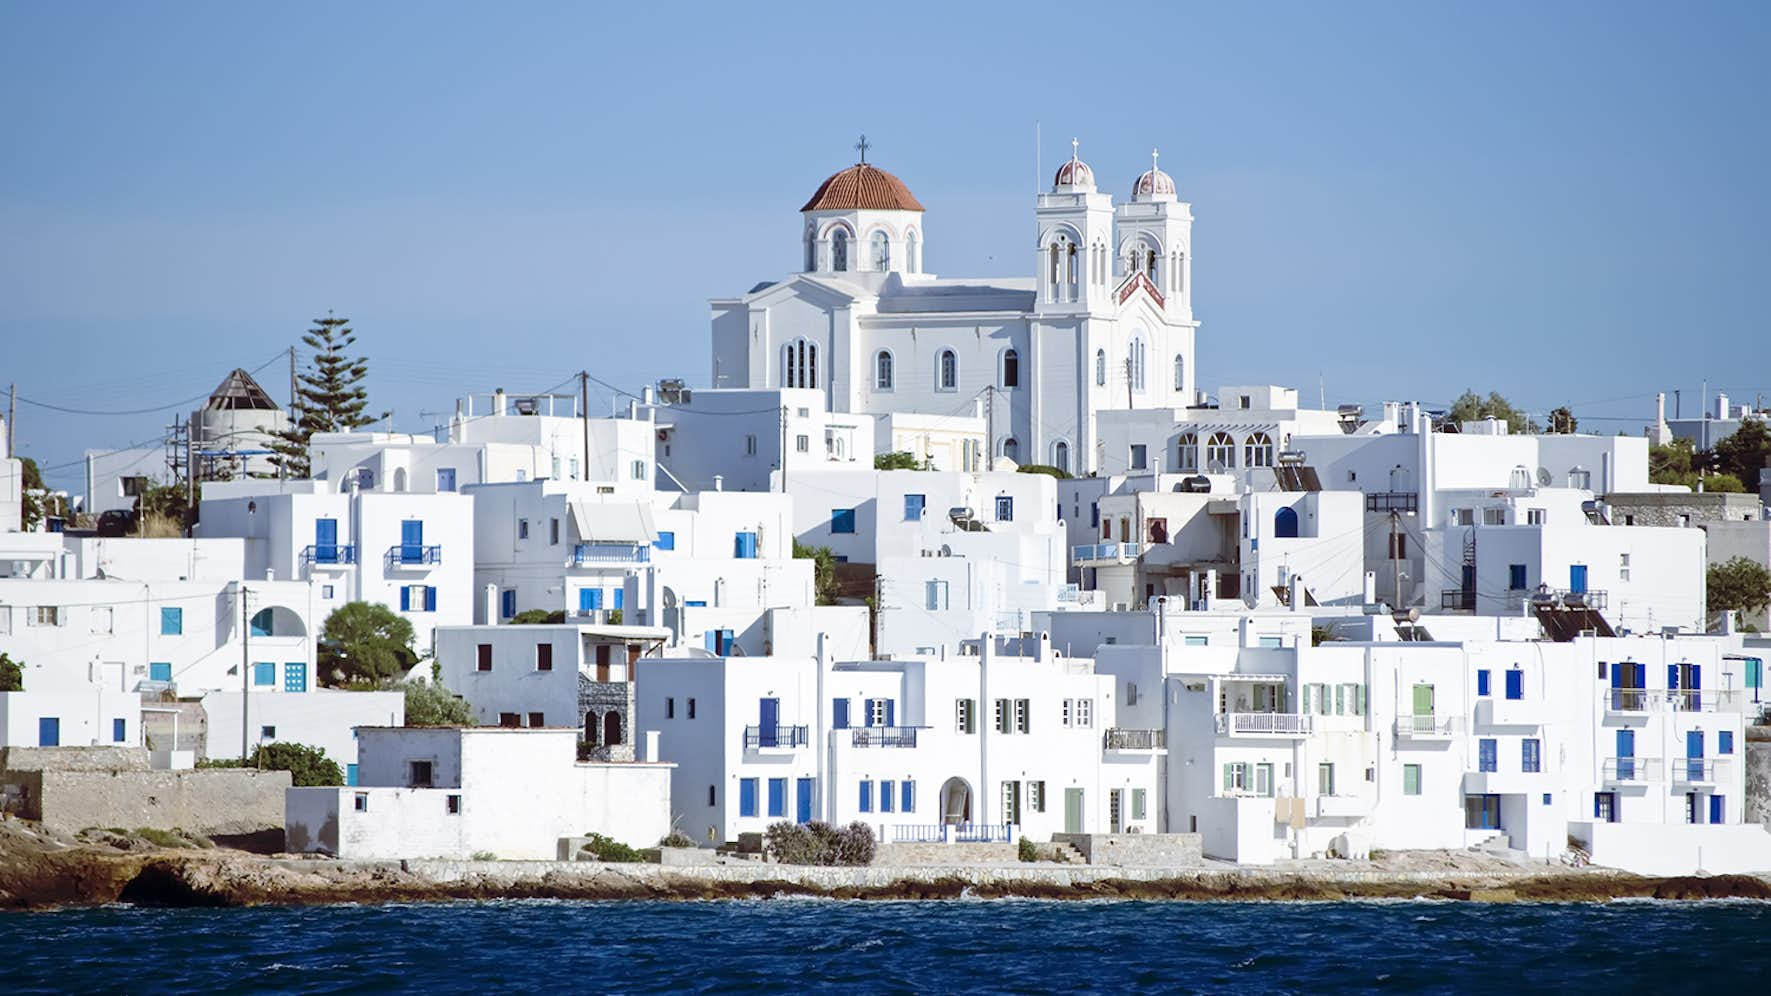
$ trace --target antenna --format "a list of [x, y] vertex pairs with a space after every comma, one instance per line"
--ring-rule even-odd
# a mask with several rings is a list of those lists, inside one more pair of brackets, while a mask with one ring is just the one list
[[1035, 155], [1036, 159], [1035, 195], [1041, 191], [1043, 182], [1042, 151], [1041, 146], [1041, 122], [1036, 119]]

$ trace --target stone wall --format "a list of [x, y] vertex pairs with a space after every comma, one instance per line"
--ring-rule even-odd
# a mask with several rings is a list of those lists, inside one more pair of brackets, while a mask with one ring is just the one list
[[883, 867], [946, 865], [970, 865], [1004, 863], [1015, 863], [1018, 859], [1017, 844], [1012, 842], [989, 843], [977, 842], [936, 843], [932, 842], [878, 844], [873, 865]]
[[1744, 493], [1692, 493], [1673, 493], [1619, 494], [1606, 496], [1604, 500], [1612, 506], [1612, 521], [1614, 525], [1624, 525], [1627, 521], [1637, 526], [1693, 526], [1716, 521], [1745, 521], [1757, 518], [1760, 501], [1757, 495]]
[[[599, 682], [581, 672], [579, 676], [578, 717], [581, 727], [594, 715], [597, 728], [593, 737], [588, 729], [581, 729], [580, 736], [590, 741], [589, 761], [629, 762], [635, 760], [635, 734], [632, 724], [634, 709], [634, 691], [632, 682]], [[606, 716], [610, 711], [619, 715], [622, 743], [612, 746], [604, 743]]]
[[289, 772], [240, 769], [172, 771], [43, 770], [27, 815], [41, 820], [47, 830], [72, 833], [90, 827], [180, 829], [208, 835], [249, 833], [284, 827], [284, 796], [292, 781]]
[[0, 749], [0, 772], [73, 771], [149, 771], [149, 752], [145, 748], [100, 746], [94, 747], [27, 747], [16, 746]]
[[1203, 859], [1200, 834], [1181, 833], [1177, 834], [1053, 834], [1053, 843], [1068, 843], [1078, 851], [1090, 865], [1121, 867], [1168, 868], [1201, 866]]
[[1745, 748], [1745, 776], [1743, 822], [1771, 825], [1771, 740], [1756, 738], [1754, 732], [1768, 729], [1761, 727], [1748, 727]]

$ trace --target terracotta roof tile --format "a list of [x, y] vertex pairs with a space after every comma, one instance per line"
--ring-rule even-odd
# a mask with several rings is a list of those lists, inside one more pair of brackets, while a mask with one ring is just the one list
[[925, 210], [904, 183], [895, 176], [868, 164], [857, 164], [833, 175], [824, 181], [802, 208], [801, 212], [817, 210], [898, 210], [921, 211]]

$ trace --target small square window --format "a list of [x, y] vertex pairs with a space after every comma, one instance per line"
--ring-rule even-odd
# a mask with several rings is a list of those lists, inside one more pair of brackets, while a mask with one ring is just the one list
[[321, 590], [322, 598], [329, 600], [335, 598], [335, 587], [331, 584], [326, 584], [321, 586]]
[[462, 797], [458, 794], [451, 794], [447, 796], [446, 805], [446, 810], [449, 815], [457, 815], [461, 813]]
[[273, 725], [265, 725], [261, 727], [260, 740], [274, 740], [277, 735], [277, 728]]
[[354, 796], [354, 807], [355, 811], [362, 812], [368, 811], [369, 805], [368, 793], [356, 793]]
[[524, 539], [528, 538], [529, 532], [529, 524], [527, 518], [519, 518], [517, 531], [518, 539]]

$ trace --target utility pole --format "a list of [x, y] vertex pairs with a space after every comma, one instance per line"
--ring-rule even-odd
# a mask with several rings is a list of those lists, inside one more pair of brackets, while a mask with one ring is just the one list
[[250, 660], [249, 645], [250, 628], [247, 589], [242, 582], [238, 589], [240, 606], [242, 646], [241, 672], [242, 678], [242, 761], [250, 757], [249, 716]]
[[[289, 429], [293, 431], [297, 426], [297, 391], [296, 350], [292, 344], [288, 349], [289, 371], [289, 402], [288, 417]], [[288, 480], [287, 458], [279, 459], [279, 480]], [[196, 505], [196, 499], [194, 494], [190, 496], [191, 505]]]
[[1400, 547], [1398, 536], [1399, 512], [1392, 507], [1390, 514], [1391, 526], [1389, 551], [1392, 561], [1394, 576], [1394, 597], [1396, 604], [1392, 607], [1392, 611], [1398, 611], [1402, 610], [1401, 569]]
[[996, 447], [994, 441], [994, 401], [995, 387], [992, 385], [986, 388], [986, 401], [987, 419], [985, 444], [988, 452], [987, 461], [987, 469], [994, 473], [995, 467]]
[[787, 492], [787, 473], [788, 419], [789, 407], [784, 404], [781, 409], [779, 472], [780, 470], [780, 486], [783, 493]]
[[16, 400], [16, 382], [9, 385], [9, 399], [6, 431], [7, 456], [16, 456], [15, 441]]
[[1127, 394], [1128, 409], [1134, 408], [1133, 389], [1133, 360], [1129, 355], [1125, 361], [1125, 370]]
[[581, 467], [582, 473], [580, 480], [588, 480], [589, 474], [589, 454], [590, 450], [589, 441], [590, 437], [588, 419], [588, 372], [581, 370], [579, 375], [580, 385], [579, 413], [582, 426], [583, 442], [582, 463]]

